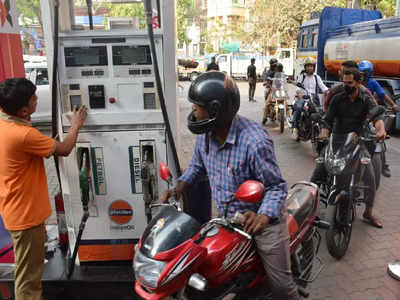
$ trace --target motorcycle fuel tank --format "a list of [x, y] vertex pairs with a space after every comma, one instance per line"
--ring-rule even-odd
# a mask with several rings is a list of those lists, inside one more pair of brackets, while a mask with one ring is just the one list
[[207, 249], [208, 254], [206, 259], [201, 265], [198, 272], [208, 279], [208, 283], [211, 288], [219, 285], [222, 283], [227, 282], [241, 272], [243, 272], [249, 269], [254, 269], [253, 265], [258, 264], [261, 273], [263, 271], [261, 262], [259, 260], [253, 240], [250, 240], [235, 232], [216, 225], [216, 227], [210, 231], [208, 235], [200, 245], [201, 246]]

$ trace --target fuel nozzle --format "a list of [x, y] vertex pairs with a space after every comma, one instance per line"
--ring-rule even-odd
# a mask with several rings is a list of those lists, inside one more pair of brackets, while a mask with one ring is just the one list
[[88, 211], [89, 193], [89, 174], [88, 161], [87, 152], [85, 151], [83, 152], [82, 153], [82, 163], [81, 168], [79, 174], [79, 180], [81, 192], [81, 199], [84, 211]]

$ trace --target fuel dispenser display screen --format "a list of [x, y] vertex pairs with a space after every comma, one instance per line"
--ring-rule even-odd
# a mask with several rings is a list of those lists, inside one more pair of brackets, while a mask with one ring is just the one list
[[150, 50], [149, 46], [112, 46], [113, 58], [113, 65], [151, 65], [152, 63]]
[[91, 47], [66, 47], [64, 50], [66, 67], [73, 67], [94, 66], [107, 66], [108, 64], [107, 54], [107, 50], [106, 46], [93, 46]]

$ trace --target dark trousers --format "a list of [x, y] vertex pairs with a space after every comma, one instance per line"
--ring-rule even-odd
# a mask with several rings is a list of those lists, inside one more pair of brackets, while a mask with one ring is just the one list
[[[372, 207], [374, 203], [376, 191], [375, 177], [373, 167], [371, 163], [366, 166], [362, 165], [361, 167], [364, 167], [363, 185], [368, 186], [368, 190], [366, 192], [365, 204]], [[313, 172], [310, 181], [319, 185], [327, 180], [327, 171], [325, 167], [324, 163], [317, 163], [316, 167]], [[339, 181], [343, 180], [349, 183], [351, 179], [349, 176], [339, 176]], [[358, 182], [361, 174], [359, 169], [356, 175], [355, 182]]]
[[256, 82], [257, 82], [255, 78], [249, 78], [249, 100], [254, 100], [254, 96], [256, 87]]
[[293, 127], [295, 128], [299, 128], [299, 123], [300, 119], [304, 104], [304, 100], [302, 99], [297, 99], [294, 106], [293, 121]]

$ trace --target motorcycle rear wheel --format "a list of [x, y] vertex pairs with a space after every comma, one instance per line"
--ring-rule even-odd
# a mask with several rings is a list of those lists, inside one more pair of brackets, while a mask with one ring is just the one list
[[[341, 259], [345, 255], [349, 245], [351, 237], [352, 229], [352, 224], [349, 226], [345, 226], [343, 220], [346, 215], [346, 209], [349, 204], [347, 203], [348, 199], [339, 199], [339, 202], [335, 205], [329, 205], [327, 211], [327, 221], [331, 224], [330, 228], [326, 232], [326, 238], [327, 246], [328, 250], [332, 257], [337, 259]], [[352, 210], [352, 219], [354, 219], [354, 213]]]

